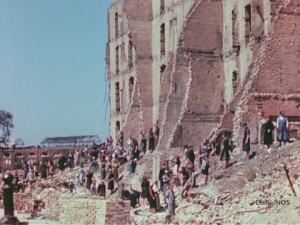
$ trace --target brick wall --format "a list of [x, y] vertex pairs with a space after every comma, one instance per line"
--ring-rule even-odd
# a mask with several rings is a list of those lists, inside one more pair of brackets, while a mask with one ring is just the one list
[[[172, 86], [176, 84], [176, 90], [170, 95], [166, 114], [167, 116], [165, 126], [163, 129], [170, 132], [164, 135], [171, 135], [167, 146], [178, 147], [183, 144], [192, 144], [196, 147], [203, 140], [218, 123], [221, 120], [219, 115], [223, 113], [223, 107], [224, 77], [223, 64], [220, 53], [222, 50], [223, 7], [221, 2], [202, 1], [194, 10], [191, 15], [186, 21], [183, 31], [183, 42], [181, 47], [177, 54], [176, 67], [173, 77]], [[213, 115], [213, 119], [208, 118]]]
[[91, 225], [95, 224], [125, 224], [123, 225], [130, 224], [130, 201], [108, 201], [96, 198], [86, 198], [78, 196], [67, 194], [63, 194], [55, 191], [51, 192], [51, 191], [46, 193], [43, 199], [45, 202], [45, 219], [59, 221], [60, 224], [65, 225], [71, 225], [78, 224], [82, 225], [87, 224]]
[[30, 193], [14, 193], [14, 206], [15, 210], [27, 213], [31, 212], [33, 208], [33, 203], [32, 194]]
[[[6, 151], [1, 151], [0, 154], [0, 166], [2, 170], [9, 169], [13, 169], [17, 161], [20, 162], [23, 160], [28, 161], [29, 159], [33, 159], [38, 162], [42, 160], [43, 159], [42, 154], [47, 154], [49, 158], [51, 158], [56, 162], [59, 158], [58, 154], [68, 154], [69, 152], [73, 152], [73, 154], [78, 147], [55, 148], [40, 148], [40, 149], [33, 147], [35, 148], [26, 148], [14, 149], [16, 150], [9, 149]], [[11, 162], [11, 164], [4, 164], [4, 159], [9, 159]], [[35, 156], [34, 158], [30, 158], [30, 154], [34, 154]], [[91, 149], [88, 149], [88, 154], [90, 153]], [[23, 156], [20, 158], [16, 157], [21, 155]], [[9, 157], [4, 156], [9, 154]]]
[[168, 96], [171, 86], [171, 75], [173, 71], [173, 67], [175, 63], [173, 54], [169, 54], [168, 57], [168, 63], [166, 64], [166, 68], [163, 74], [162, 73], [161, 84], [159, 100], [159, 123], [162, 124], [162, 123], [165, 119], [166, 114], [165, 113], [166, 101], [167, 103]]
[[271, 38], [267, 45], [267, 53], [264, 58], [262, 64], [261, 62], [259, 72], [253, 84], [252, 92], [271, 93], [299, 93], [300, 89], [299, 79], [300, 81], [300, 55], [299, 51], [300, 45], [300, 31], [299, 27], [300, 23], [300, 16], [299, 2], [294, 0], [280, 12], [278, 20], [274, 23], [274, 31], [271, 35]]
[[[185, 19], [179, 38], [176, 52], [163, 58], [166, 68], [161, 80], [159, 94], [159, 122], [161, 126], [161, 134], [159, 144], [159, 148], [163, 149], [171, 146], [179, 146], [185, 143], [196, 145], [208, 136], [217, 135], [220, 130], [233, 130], [239, 139], [241, 122], [248, 121], [253, 127], [253, 140], [257, 140], [257, 114], [264, 110], [274, 114], [274, 105], [281, 103], [275, 96], [272, 100], [264, 99], [263, 109], [257, 107], [259, 101], [256, 97], [250, 100], [253, 93], [268, 94], [277, 93], [281, 96], [289, 93], [298, 94], [300, 90], [299, 43], [299, 9], [297, 0], [288, 1], [284, 0], [261, 1], [257, 0], [238, 2], [234, 5], [228, 2], [228, 9], [237, 6], [237, 17], [240, 48], [233, 49], [229, 41], [233, 36], [227, 29], [231, 22], [231, 16], [224, 16], [227, 11], [222, 1], [200, 0], [195, 2]], [[139, 129], [146, 131], [153, 126], [156, 118], [157, 96], [152, 97], [156, 90], [153, 84], [153, 67], [152, 44], [153, 33], [151, 7], [152, 1], [129, 0], [124, 5], [123, 12], [126, 16], [135, 52], [135, 59], [136, 85], [133, 98], [133, 102], [127, 114], [123, 127], [125, 135], [133, 134], [135, 138], [139, 139]], [[244, 24], [245, 4], [251, 3], [252, 13], [252, 29], [249, 42], [245, 43], [244, 30]], [[285, 102], [286, 108], [293, 115], [298, 113], [298, 96], [290, 97], [289, 103]], [[232, 92], [232, 72], [237, 71], [239, 86], [234, 96]], [[275, 21], [274, 27], [268, 24]]]
[[[238, 108], [239, 113], [235, 116], [235, 120], [242, 122], [248, 122], [249, 126], [252, 131], [251, 137], [254, 142], [259, 141], [259, 135], [260, 128], [259, 119], [260, 115], [266, 115], [277, 116], [282, 109], [289, 116], [300, 117], [300, 111], [299, 107], [300, 99], [299, 91], [300, 83], [300, 66], [299, 62], [300, 56], [299, 52], [300, 46], [300, 38], [299, 40], [300, 31], [298, 28], [300, 24], [300, 14], [299, 1], [295, 0], [291, 0], [287, 6], [281, 9], [274, 23], [272, 31], [266, 45], [260, 61], [254, 65], [253, 74], [253, 78], [248, 82], [251, 86], [250, 91], [244, 93], [245, 98]], [[236, 136], [242, 136], [242, 130], [238, 125], [235, 129]], [[299, 127], [294, 124], [295, 133], [299, 133]]]
[[[122, 117], [121, 130], [124, 132], [125, 140], [131, 135], [138, 140], [140, 139], [139, 133], [141, 129], [145, 131], [152, 127], [152, 107], [153, 103], [152, 96], [152, 69], [151, 58], [152, 54], [151, 43], [151, 35], [152, 5], [151, 1], [147, 1], [129, 0], [123, 5], [122, 12], [126, 20], [126, 26], [128, 26], [129, 34], [135, 53], [133, 58], [135, 75], [134, 80], [135, 84], [131, 103], [127, 112]], [[115, 130], [115, 122], [120, 115], [111, 114], [111, 130]]]

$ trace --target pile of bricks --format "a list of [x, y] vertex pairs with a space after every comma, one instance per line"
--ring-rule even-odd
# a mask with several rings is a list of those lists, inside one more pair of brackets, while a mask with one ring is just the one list
[[95, 200], [87, 199], [63, 199], [64, 201], [64, 205], [62, 202], [61, 209], [60, 220], [60, 224], [71, 224], [69, 225], [76, 224], [96, 224], [97, 205]]
[[[39, 196], [45, 208], [43, 211], [44, 218], [50, 220], [57, 221], [61, 224], [67, 225], [80, 224], [130, 224], [130, 201], [109, 201], [97, 198], [88, 198], [85, 196], [81, 196], [74, 194], [66, 193], [62, 193], [52, 188], [48, 188], [41, 192]], [[33, 213], [34, 211], [34, 199], [32, 193], [14, 193], [14, 204], [15, 208], [18, 212]]]
[[20, 211], [27, 213], [31, 212], [33, 208], [33, 203], [32, 194], [30, 193], [14, 193], [14, 205], [15, 209], [19, 212], [22, 212]]
[[40, 195], [44, 202], [45, 202], [45, 206], [44, 215], [45, 219], [54, 220], [54, 221], [58, 221], [60, 216], [61, 204], [59, 200], [59, 196], [60, 194], [59, 192], [55, 190], [50, 188], [51, 189], [45, 189]]
[[130, 202], [128, 201], [109, 201], [111, 202], [107, 202], [106, 209], [106, 215], [105, 224], [130, 224]]

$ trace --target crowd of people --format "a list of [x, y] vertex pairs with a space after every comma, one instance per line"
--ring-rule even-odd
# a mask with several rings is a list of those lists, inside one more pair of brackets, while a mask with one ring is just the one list
[[[230, 155], [234, 148], [234, 144], [229, 135], [223, 134], [221, 143], [207, 141], [206, 139], [197, 149], [192, 146], [184, 145], [182, 154], [176, 156], [166, 164], [163, 164], [159, 172], [159, 176], [150, 181], [145, 176], [141, 182], [141, 192], [135, 190], [130, 187], [126, 187], [120, 176], [120, 166], [128, 170], [129, 174], [135, 173], [137, 163], [141, 156], [154, 151], [156, 147], [159, 137], [159, 128], [157, 125], [155, 133], [151, 128], [146, 136], [141, 130], [140, 135], [140, 145], [137, 140], [130, 136], [125, 144], [123, 131], [121, 131], [115, 143], [111, 136], [107, 138], [106, 142], [98, 146], [93, 146], [92, 151], [86, 149], [76, 149], [74, 153], [70, 153], [67, 155], [62, 155], [56, 163], [51, 159], [38, 162], [28, 165], [25, 161], [22, 165], [25, 177], [31, 185], [39, 175], [43, 180], [52, 177], [59, 170], [63, 172], [67, 167], [70, 170], [78, 170], [77, 176], [74, 179], [64, 182], [62, 186], [71, 192], [75, 192], [78, 187], [85, 187], [92, 195], [107, 198], [107, 190], [112, 194], [117, 190], [117, 198], [130, 200], [131, 205], [134, 209], [137, 205], [141, 205], [139, 200], [142, 198], [142, 203], [149, 205], [151, 211], [155, 212], [163, 208], [167, 209], [167, 218], [171, 218], [175, 213], [175, 194], [173, 190], [174, 187], [180, 187], [182, 198], [187, 198], [190, 190], [197, 185], [197, 179], [201, 173], [203, 180], [202, 186], [208, 185], [210, 162], [210, 157], [218, 157], [224, 164], [225, 169], [229, 167]], [[281, 111], [277, 121], [277, 126], [278, 134], [277, 138], [280, 144], [288, 140], [288, 120]], [[275, 127], [268, 116], [264, 127], [264, 142], [269, 150], [273, 143], [274, 139], [273, 135]], [[246, 159], [250, 159], [250, 130], [245, 122], [243, 126], [244, 129], [242, 143], [242, 148], [245, 153]], [[20, 182], [15, 183], [19, 190], [24, 190], [23, 186], [18, 185]]]

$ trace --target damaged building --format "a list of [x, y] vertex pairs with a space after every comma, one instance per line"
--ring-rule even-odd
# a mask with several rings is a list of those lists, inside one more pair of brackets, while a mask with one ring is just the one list
[[147, 133], [150, 128], [160, 127], [160, 134], [158, 148], [178, 147], [188, 143], [196, 146], [206, 138], [216, 138], [223, 132], [231, 132], [236, 139], [241, 133], [241, 123], [247, 122], [252, 132], [251, 140], [260, 143], [262, 126], [265, 115], [269, 115], [275, 123], [279, 111], [284, 110], [290, 122], [290, 135], [294, 138], [299, 137], [300, 93], [300, 37], [300, 8], [298, 0], [149, 0], [145, 1], [135, 0], [118, 0], [113, 3], [108, 12], [109, 33], [106, 55], [110, 93], [110, 130], [115, 139], [122, 130], [126, 138], [130, 135], [139, 140], [140, 131]]

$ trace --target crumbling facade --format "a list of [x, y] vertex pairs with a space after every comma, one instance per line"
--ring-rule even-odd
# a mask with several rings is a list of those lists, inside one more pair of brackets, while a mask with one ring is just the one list
[[[254, 131], [252, 140], [259, 140], [262, 112], [267, 111], [273, 117], [277, 115], [283, 98], [289, 101], [286, 108], [287, 114], [296, 120], [299, 116], [296, 99], [299, 86], [296, 57], [293, 66], [289, 63], [277, 70], [264, 68], [273, 66], [267, 57], [272, 57], [274, 65], [279, 66], [281, 57], [266, 50], [269, 45], [270, 51], [274, 46], [279, 46], [274, 39], [277, 31], [283, 33], [276, 26], [282, 19], [282, 13], [290, 7], [297, 17], [297, 0], [154, 0], [150, 1], [128, 0], [119, 0], [112, 4], [108, 14], [109, 28], [109, 38], [106, 57], [110, 90], [111, 122], [110, 126], [113, 137], [117, 137], [118, 133], [122, 130], [127, 138], [130, 134], [138, 139], [140, 130], [146, 131], [158, 124], [161, 128], [158, 148], [179, 147], [187, 142], [196, 146], [205, 138], [216, 137], [222, 131], [232, 132], [238, 138], [241, 123], [246, 121], [250, 123], [250, 128]], [[279, 86], [283, 77], [274, 79], [282, 70], [294, 68], [287, 76], [294, 77], [285, 80], [286, 84], [284, 88]], [[280, 47], [281, 51], [299, 51], [299, 43], [295, 39], [289, 47]], [[290, 30], [298, 25], [297, 19], [292, 19]], [[244, 110], [245, 106], [251, 108], [251, 115]], [[262, 107], [257, 103], [269, 99]], [[268, 86], [272, 77], [272, 86], [265, 89], [264, 85]], [[288, 44], [288, 39], [281, 36]], [[292, 36], [297, 34], [295, 30]]]

